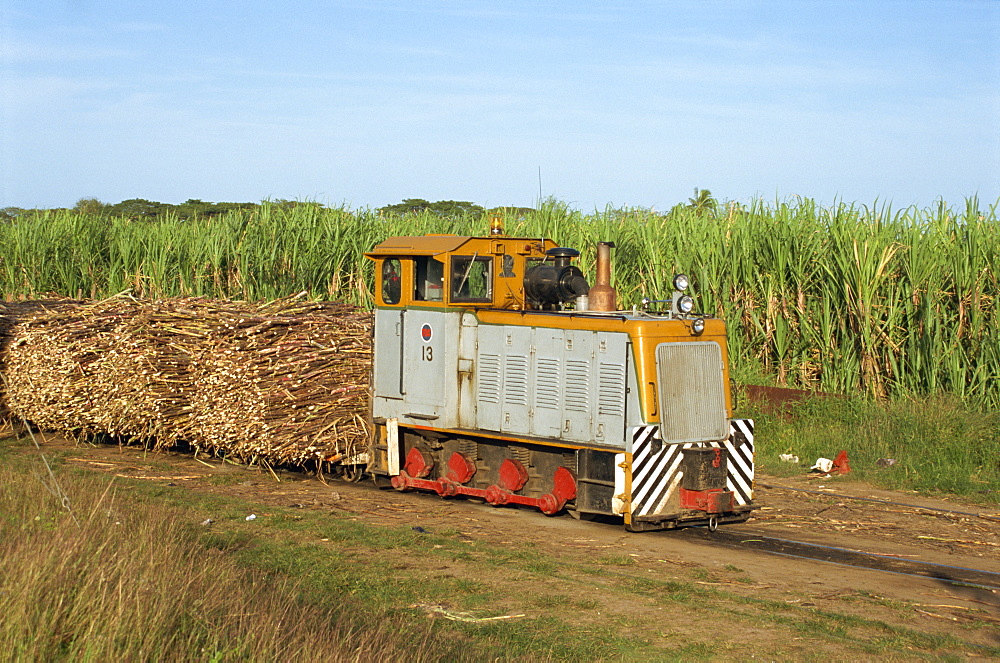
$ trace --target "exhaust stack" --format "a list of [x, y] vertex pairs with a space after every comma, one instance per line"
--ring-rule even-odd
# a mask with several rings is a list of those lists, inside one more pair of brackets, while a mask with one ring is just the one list
[[589, 307], [591, 311], [613, 312], [617, 310], [616, 303], [616, 290], [610, 285], [611, 277], [611, 249], [615, 246], [613, 242], [598, 242], [597, 247], [596, 283], [589, 291]]

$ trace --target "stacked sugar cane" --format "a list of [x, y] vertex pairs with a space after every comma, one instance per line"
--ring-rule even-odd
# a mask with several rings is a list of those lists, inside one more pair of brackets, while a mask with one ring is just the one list
[[371, 316], [343, 304], [302, 302], [290, 298], [260, 305], [189, 298], [152, 301], [120, 297], [22, 316], [11, 329], [1, 364], [7, 385], [5, 400], [10, 413], [45, 429], [84, 435], [103, 433], [157, 447], [170, 446], [182, 441], [203, 449], [249, 461], [291, 463], [348, 458], [364, 450], [367, 439], [366, 416], [371, 350]]
[[[7, 356], [7, 348], [15, 339], [20, 321], [38, 316], [42, 316], [77, 306], [79, 302], [69, 299], [49, 299], [47, 300], [3, 302], [0, 305], [0, 365], [4, 364], [2, 359]], [[13, 414], [6, 409], [9, 401], [7, 395], [7, 386], [9, 379], [6, 370], [0, 373], [0, 418], [9, 419]], [[46, 357], [39, 357], [40, 361], [47, 366], [54, 376], [71, 370], [71, 366], [59, 364], [65, 357], [61, 355], [51, 355]], [[49, 384], [47, 395], [59, 390], [60, 385]], [[62, 394], [54, 396], [58, 399]]]
[[281, 301], [252, 315], [235, 317], [230, 310], [223, 329], [195, 360], [195, 389], [191, 396], [190, 439], [199, 445], [248, 459], [279, 459], [285, 462], [300, 462], [312, 459], [337, 460], [364, 451], [368, 433], [366, 422], [371, 355], [371, 316], [338, 303], [301, 304]]

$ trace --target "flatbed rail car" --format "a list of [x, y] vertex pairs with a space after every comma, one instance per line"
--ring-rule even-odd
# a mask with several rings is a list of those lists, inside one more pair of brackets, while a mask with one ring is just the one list
[[576, 517], [616, 516], [632, 531], [743, 522], [753, 509], [753, 421], [732, 419], [725, 322], [696, 312], [683, 275], [674, 277], [675, 293], [659, 313], [647, 310], [651, 301], [627, 311], [617, 309], [615, 292], [610, 285], [612, 243], [599, 243], [596, 282], [592, 287], [572, 262], [579, 252], [548, 240], [507, 237], [495, 218], [488, 237], [437, 235], [390, 238], [365, 255], [376, 262], [376, 299], [372, 393], [373, 443], [367, 455], [368, 471], [381, 483], [403, 490], [431, 491], [445, 497], [470, 496], [494, 505], [518, 504], [554, 514], [566, 509]]

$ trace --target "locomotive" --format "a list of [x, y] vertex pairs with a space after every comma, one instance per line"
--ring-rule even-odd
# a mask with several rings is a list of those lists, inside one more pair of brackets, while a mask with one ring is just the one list
[[536, 508], [549, 515], [566, 511], [578, 518], [618, 517], [631, 532], [746, 521], [753, 508], [754, 453], [752, 420], [733, 419], [724, 321], [695, 311], [685, 275], [675, 275], [673, 298], [619, 310], [611, 280], [611, 242], [599, 242], [594, 285], [573, 262], [580, 252], [547, 239], [507, 237], [501, 219], [493, 217], [487, 236], [433, 235], [389, 238], [365, 255], [375, 263], [376, 285], [371, 411], [374, 430], [366, 467], [380, 485], [403, 491], [431, 491], [443, 497], [468, 496], [496, 506], [510, 504]]

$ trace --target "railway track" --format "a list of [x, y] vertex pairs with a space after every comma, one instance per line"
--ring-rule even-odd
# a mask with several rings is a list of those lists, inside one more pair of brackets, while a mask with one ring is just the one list
[[[772, 536], [763, 530], [741, 527], [737, 529], [728, 528], [710, 532], [704, 528], [692, 528], [678, 533], [688, 539], [737, 549], [758, 551], [775, 555], [830, 563], [847, 567], [880, 571], [907, 576], [930, 578], [957, 585], [977, 587], [1000, 593], [1000, 572], [908, 559], [892, 554], [868, 552], [850, 548], [798, 541]], [[1000, 517], [994, 514], [938, 508], [895, 501], [762, 483], [760, 487], [772, 490], [805, 493], [842, 501], [846, 500], [897, 507], [904, 507], [932, 515], [941, 515], [1000, 522]]]
[[741, 531], [721, 530], [710, 532], [704, 528], [693, 528], [676, 533], [688, 539], [743, 550], [751, 550], [789, 557], [827, 562], [848, 567], [889, 572], [896, 574], [936, 579], [957, 585], [971, 586], [1000, 592], [1000, 573], [976, 569], [903, 559], [892, 555], [867, 552], [845, 548], [777, 538], [758, 531], [741, 529]]
[[931, 507], [875, 498], [854, 496], [831, 492], [790, 487], [758, 482], [756, 486], [772, 490], [796, 492], [843, 500], [848, 500], [894, 506], [900, 506], [931, 513], [938, 513], [979, 518], [996, 522], [1000, 522], [1000, 514], [990, 514], [979, 512], [973, 512]]

